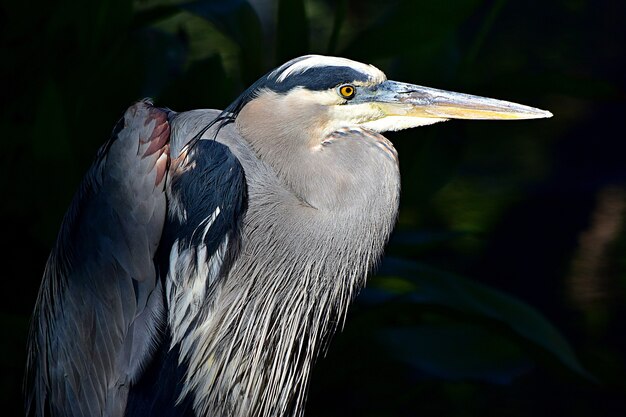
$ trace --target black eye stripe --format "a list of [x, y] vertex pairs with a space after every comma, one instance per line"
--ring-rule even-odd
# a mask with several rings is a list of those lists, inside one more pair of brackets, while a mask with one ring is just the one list
[[259, 80], [259, 87], [265, 87], [278, 92], [286, 92], [296, 87], [303, 87], [306, 89], [314, 91], [322, 91], [336, 87], [339, 83], [354, 82], [352, 81], [366, 82], [370, 80], [370, 76], [349, 67], [339, 66], [334, 67], [322, 66], [307, 69], [304, 71], [291, 74], [282, 81], [276, 81], [280, 74], [268, 74], [267, 78]]

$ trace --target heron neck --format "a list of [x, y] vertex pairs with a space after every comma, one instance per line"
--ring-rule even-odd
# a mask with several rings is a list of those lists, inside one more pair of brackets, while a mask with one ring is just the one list
[[[306, 205], [287, 188], [270, 165], [260, 160], [247, 143], [233, 130], [220, 135], [218, 139], [229, 146], [241, 162], [246, 174], [249, 199], [242, 232], [242, 245], [240, 255], [222, 285], [206, 328], [207, 339], [194, 354], [201, 356], [211, 351], [211, 356], [199, 360], [211, 363], [206, 373], [220, 378], [207, 377], [203, 386], [210, 387], [204, 392], [196, 392], [198, 404], [212, 404], [215, 397], [229, 410], [229, 415], [240, 416], [259, 415], [298, 416], [305, 400], [311, 366], [330, 336], [343, 321], [348, 306], [379, 259], [396, 219], [399, 189], [398, 182], [383, 187], [380, 183], [366, 189], [369, 193], [354, 206], [355, 210], [339, 210], [319, 209]], [[218, 345], [232, 347], [225, 351], [217, 349]]]

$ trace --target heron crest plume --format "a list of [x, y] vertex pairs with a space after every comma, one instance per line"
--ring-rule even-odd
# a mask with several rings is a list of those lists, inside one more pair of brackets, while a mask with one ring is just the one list
[[347, 308], [378, 263], [398, 216], [400, 179], [397, 151], [381, 133], [455, 119], [518, 119], [551, 117], [549, 112], [518, 104], [391, 81], [378, 68], [343, 58], [310, 55], [291, 60], [260, 78], [224, 110], [196, 110], [180, 113], [156, 107], [147, 99], [130, 106], [89, 169], [67, 212], [45, 270], [29, 336], [26, 413], [31, 416], [298, 417], [303, 414], [311, 368], [331, 336], [343, 323]]

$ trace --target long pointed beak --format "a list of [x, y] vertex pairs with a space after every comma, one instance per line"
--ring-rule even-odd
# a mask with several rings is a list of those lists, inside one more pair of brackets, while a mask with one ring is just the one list
[[385, 112], [391, 116], [441, 119], [468, 119], [503, 120], [545, 118], [553, 117], [551, 112], [511, 102], [466, 94], [453, 92], [393, 81], [386, 81], [378, 86], [373, 99], [382, 105]]

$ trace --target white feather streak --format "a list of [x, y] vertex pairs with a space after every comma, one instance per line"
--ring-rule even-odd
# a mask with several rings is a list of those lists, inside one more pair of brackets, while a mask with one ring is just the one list
[[[317, 67], [340, 66], [350, 67], [371, 77], [373, 82], [382, 82], [386, 80], [385, 74], [377, 68], [373, 66], [344, 58], [318, 55], [309, 55], [304, 59], [295, 63], [283, 70], [277, 78], [277, 82], [282, 82], [289, 76], [305, 72], [309, 69]], [[276, 76], [281, 67], [272, 72], [270, 76]]]

